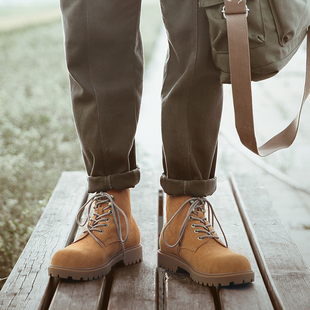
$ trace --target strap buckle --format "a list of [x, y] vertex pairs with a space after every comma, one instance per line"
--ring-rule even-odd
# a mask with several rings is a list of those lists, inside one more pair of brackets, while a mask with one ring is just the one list
[[[222, 12], [224, 18], [226, 19], [226, 14], [225, 5], [224, 5], [221, 12]], [[250, 10], [249, 9], [247, 5], [245, 6], [246, 8], [246, 14], [245, 12], [246, 16], [247, 18], [248, 16], [248, 14]]]

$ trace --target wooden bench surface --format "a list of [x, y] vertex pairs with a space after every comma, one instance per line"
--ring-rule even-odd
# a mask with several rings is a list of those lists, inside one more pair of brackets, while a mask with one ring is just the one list
[[131, 192], [133, 212], [141, 232], [144, 259], [142, 263], [126, 267], [118, 263], [106, 277], [99, 280], [85, 282], [48, 278], [47, 269], [54, 252], [72, 242], [79, 232], [75, 220], [78, 209], [86, 200], [86, 181], [84, 172], [67, 172], [63, 173], [44, 212], [23, 252], [0, 293], [0, 309], [149, 309], [198, 309], [202, 307], [208, 309], [309, 309], [310, 301], [310, 273], [299, 252], [274, 210], [265, 191], [252, 176], [246, 175], [233, 176], [230, 181], [222, 174], [219, 179], [218, 190], [210, 199], [227, 237], [230, 248], [249, 257], [256, 277], [253, 284], [225, 287], [207, 287], [197, 284], [184, 272], [176, 273], [166, 272], [157, 266], [158, 231], [161, 229], [163, 200], [158, 198], [158, 176], [149, 171], [144, 171], [140, 184]]

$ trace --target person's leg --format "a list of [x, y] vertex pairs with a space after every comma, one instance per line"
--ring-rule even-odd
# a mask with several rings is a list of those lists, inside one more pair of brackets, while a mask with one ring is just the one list
[[[207, 285], [227, 285], [231, 282], [238, 283], [249, 282], [254, 279], [250, 264], [244, 256], [232, 252], [221, 242], [210, 223], [213, 222], [213, 209], [205, 197], [213, 194], [216, 189], [215, 167], [216, 163], [218, 135], [222, 108], [222, 91], [219, 72], [215, 67], [212, 58], [208, 28], [208, 21], [203, 9], [198, 8], [198, 1], [161, 0], [164, 20], [168, 35], [169, 43], [169, 51], [166, 66], [164, 83], [162, 93], [162, 124], [164, 172], [161, 178], [161, 184], [167, 195], [166, 211], [167, 215], [167, 222], [160, 236], [160, 250], [158, 256], [159, 266], [174, 271], [179, 267], [187, 270], [195, 281]], [[210, 215], [207, 219], [204, 214], [207, 210]]]
[[191, 195], [195, 196], [210, 195], [216, 190], [215, 166], [217, 153], [217, 141], [222, 109], [222, 87], [219, 80], [219, 72], [213, 64], [208, 33], [208, 22], [202, 9], [197, 9], [198, 1], [194, 0], [185, 1], [167, 0], [162, 0], [163, 15], [169, 38], [169, 51], [165, 71], [165, 78], [162, 93], [162, 125], [164, 172], [161, 179], [162, 187], [167, 194], [180, 195]]
[[64, 28], [67, 65], [70, 75], [70, 82], [74, 116], [77, 130], [81, 144], [84, 161], [89, 178], [89, 192], [102, 191], [113, 189], [120, 190], [135, 186], [139, 180], [139, 170], [136, 165], [134, 139], [139, 113], [142, 88], [143, 64], [142, 48], [139, 28], [141, 0], [112, 1], [102, 0], [81, 0], [75, 1], [61, 0]]
[[131, 212], [129, 188], [134, 187], [139, 181], [140, 173], [136, 164], [134, 140], [139, 113], [142, 87], [143, 61], [141, 41], [139, 27], [141, 0], [91, 0], [61, 0], [64, 28], [67, 65], [69, 71], [74, 117], [88, 176], [88, 192], [97, 194], [80, 210], [88, 209], [88, 215], [83, 232], [76, 242], [54, 254], [48, 274], [56, 277], [91, 280], [105, 275], [115, 263], [121, 260], [126, 264], [131, 264], [142, 260], [142, 253], [139, 230]]

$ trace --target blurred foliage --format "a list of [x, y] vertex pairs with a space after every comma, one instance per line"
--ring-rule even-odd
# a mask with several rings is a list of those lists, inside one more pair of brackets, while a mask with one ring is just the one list
[[[58, 21], [48, 24], [15, 31], [7, 33], [0, 33], [0, 137], [0, 279], [5, 279], [13, 267], [32, 232], [59, 178], [62, 171], [79, 170], [84, 170], [71, 111], [68, 80], [64, 57], [62, 22]], [[160, 25], [159, 10], [158, 6], [151, 3], [144, 6], [142, 18], [142, 30], [146, 61], [150, 58], [153, 45]], [[0, 281], [0, 289], [5, 280]]]
[[68, 80], [65, 66], [61, 22], [56, 22], [51, 24], [7, 33], [0, 34], [0, 86], [0, 232], [0, 278], [6, 277], [14, 265], [29, 237], [62, 171], [67, 170], [79, 170], [83, 169], [79, 146], [76, 136], [70, 104]]

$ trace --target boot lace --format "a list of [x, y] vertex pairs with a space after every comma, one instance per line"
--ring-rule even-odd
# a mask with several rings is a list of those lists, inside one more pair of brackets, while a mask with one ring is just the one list
[[[77, 224], [81, 227], [85, 227], [83, 233], [87, 233], [91, 235], [100, 246], [103, 247], [103, 243], [92, 233], [96, 231], [100, 233], [104, 232], [103, 228], [105, 228], [108, 226], [105, 222], [109, 222], [110, 218], [106, 217], [112, 214], [114, 219], [115, 224], [117, 233], [122, 245], [123, 257], [125, 256], [125, 249], [124, 244], [127, 240], [129, 235], [129, 229], [128, 220], [126, 215], [122, 209], [114, 202], [114, 197], [106, 192], [99, 192], [89, 199], [79, 210], [76, 219]], [[126, 225], [126, 236], [123, 240], [122, 235], [122, 230], [121, 225], [120, 214], [124, 217]], [[87, 213], [87, 217], [82, 224], [79, 219], [81, 215], [86, 207], [88, 207]], [[107, 206], [102, 209], [102, 214], [96, 213], [98, 207], [103, 204], [107, 204]], [[94, 207], [92, 208], [93, 203], [95, 203]], [[93, 218], [91, 217], [96, 216]]]
[[[162, 236], [164, 241], [168, 247], [172, 248], [180, 244], [182, 238], [185, 231], [186, 225], [188, 220], [193, 221], [199, 222], [198, 224], [194, 223], [190, 226], [194, 228], [196, 233], [203, 233], [197, 238], [200, 240], [207, 238], [220, 239], [215, 233], [214, 229], [211, 230], [211, 227], [214, 227], [214, 218], [219, 226], [225, 241], [226, 247], [228, 247], [227, 239], [221, 226], [216, 216], [212, 206], [210, 202], [204, 197], [194, 197], [196, 198], [191, 198], [184, 202], [178, 210], [172, 217], [164, 227]], [[165, 238], [165, 232], [167, 228], [180, 211], [187, 205], [189, 202], [190, 206], [187, 213], [182, 225], [179, 233], [179, 237], [176, 243], [172, 245], [167, 242]], [[198, 217], [198, 210], [205, 214], [207, 212], [205, 206], [206, 204], [208, 211], [208, 217], [204, 217], [202, 218]]]

